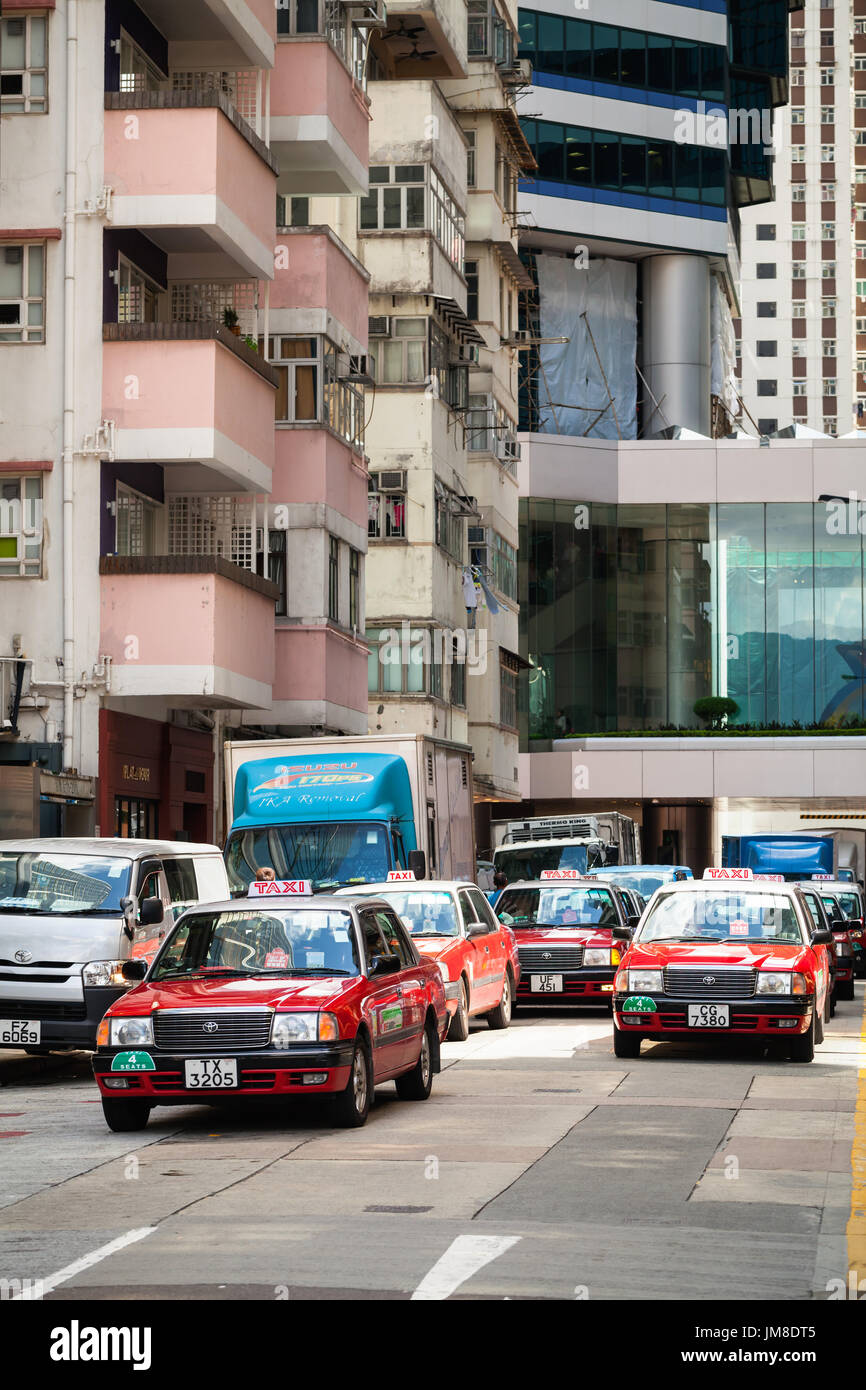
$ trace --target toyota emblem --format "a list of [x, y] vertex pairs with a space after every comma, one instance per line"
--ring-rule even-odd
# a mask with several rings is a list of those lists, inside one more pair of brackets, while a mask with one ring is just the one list
[[26, 964], [33, 960], [33, 953], [29, 950], [25, 948], [21, 948], [14, 953], [14, 957], [17, 962], [21, 964]]
[[208, 1033], [215, 1033], [218, 1029], [218, 1023], [214, 1021], [208, 1021], [203, 1024], [203, 1030]]
[[711, 985], [715, 983], [715, 977], [711, 975], [703, 976], [703, 983], [706, 985]]
[[550, 952], [543, 952], [542, 955], [542, 959], [546, 960], [550, 960], [552, 957]]

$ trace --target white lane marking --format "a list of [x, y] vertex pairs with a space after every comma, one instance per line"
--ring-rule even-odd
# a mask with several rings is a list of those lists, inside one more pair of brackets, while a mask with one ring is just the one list
[[509, 1237], [464, 1235], [456, 1238], [428, 1273], [413, 1293], [412, 1300], [445, 1300], [463, 1283], [487, 1264], [501, 1255], [519, 1241], [521, 1237]]
[[[39, 1281], [43, 1295], [124, 1248], [143, 1239], [156, 1231], [157, 1227], [148, 1227], [135, 1229], [84, 1256], [43, 1280]], [[12, 1301], [17, 1301], [26, 1298], [27, 1294], [23, 1292], [15, 1295]]]

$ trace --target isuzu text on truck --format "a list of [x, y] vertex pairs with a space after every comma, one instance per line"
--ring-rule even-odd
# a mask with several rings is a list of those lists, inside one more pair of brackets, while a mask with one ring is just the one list
[[273, 869], [278, 880], [309, 880], [315, 893], [385, 880], [391, 870], [412, 869], [417, 878], [474, 879], [475, 863], [471, 748], [421, 735], [233, 742], [225, 744], [226, 785], [228, 824], [226, 863], [232, 892], [245, 892], [260, 870]]

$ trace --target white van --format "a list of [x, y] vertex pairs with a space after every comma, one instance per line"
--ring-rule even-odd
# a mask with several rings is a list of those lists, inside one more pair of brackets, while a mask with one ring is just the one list
[[226, 900], [230, 894], [222, 853], [216, 845], [119, 838], [0, 840], [0, 1048], [23, 1049], [29, 1052], [95, 1047], [96, 1029], [107, 1009], [131, 984], [122, 977], [123, 961], [134, 956], [150, 959], [176, 918], [191, 904]]

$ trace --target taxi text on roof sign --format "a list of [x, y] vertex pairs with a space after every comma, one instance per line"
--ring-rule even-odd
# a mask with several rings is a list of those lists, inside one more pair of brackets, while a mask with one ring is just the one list
[[757, 880], [780, 882], [784, 882], [785, 880], [783, 874], [775, 873], [759, 873], [753, 874], [753, 878]]
[[311, 895], [312, 891], [310, 880], [283, 880], [261, 881], [256, 880], [249, 884], [249, 896], [282, 895]]
[[717, 880], [751, 880], [754, 876], [751, 868], [717, 868], [709, 867], [704, 870], [703, 878]]
[[819, 873], [813, 873], [811, 876], [812, 880], [831, 881], [833, 876], [831, 874]]
[[577, 870], [573, 869], [558, 869], [556, 870], [542, 870], [540, 876], [541, 880], [575, 880], [580, 879], [584, 876]]
[[388, 872], [387, 877], [387, 882], [412, 882], [416, 881], [416, 876], [413, 870], [393, 870]]

